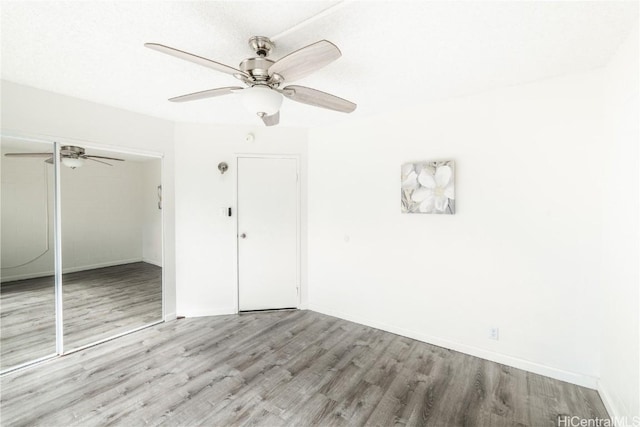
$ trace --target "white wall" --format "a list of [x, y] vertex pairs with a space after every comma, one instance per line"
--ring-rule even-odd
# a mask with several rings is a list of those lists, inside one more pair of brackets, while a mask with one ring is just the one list
[[639, 89], [638, 28], [636, 27], [611, 62], [606, 71], [607, 117], [607, 134], [604, 143], [602, 216], [603, 220], [602, 251], [602, 290], [599, 308], [603, 316], [601, 345], [602, 351], [601, 373], [599, 391], [611, 415], [628, 417], [630, 424], [632, 416], [640, 417], [640, 253], [640, 213], [639, 158], [640, 128]]
[[144, 261], [158, 266], [162, 266], [162, 210], [158, 208], [158, 192], [157, 188], [161, 183], [161, 163], [159, 159], [142, 163], [143, 171], [143, 175], [141, 183], [142, 187], [142, 212], [144, 217], [142, 227], [142, 257]]
[[174, 172], [173, 141], [174, 123], [132, 112], [17, 84], [3, 80], [1, 95], [1, 115], [2, 131], [7, 133], [37, 136], [43, 139], [76, 143], [88, 148], [99, 148], [117, 152], [118, 150], [160, 154], [164, 156], [162, 165], [164, 206], [163, 212], [164, 224], [164, 255], [165, 317], [169, 319], [175, 317], [175, 265], [174, 214]]
[[53, 152], [53, 144], [20, 143], [18, 146], [4, 138], [1, 142], [0, 159], [1, 182], [0, 187], [0, 215], [1, 219], [0, 238], [1, 267], [0, 278], [2, 282], [23, 278], [49, 275], [54, 270], [53, 249], [53, 201], [54, 187], [53, 166], [44, 163], [45, 158], [17, 158], [4, 156], [6, 152]]
[[[176, 149], [176, 203], [177, 303], [178, 315], [197, 316], [235, 313], [237, 309], [236, 246], [236, 228], [235, 204], [236, 176], [235, 159], [238, 154], [294, 154], [300, 156], [301, 188], [306, 189], [306, 175], [307, 131], [302, 129], [279, 127], [272, 128], [239, 126], [220, 126], [177, 123], [175, 136]], [[301, 292], [303, 308], [306, 305], [306, 234], [306, 191], [302, 190], [301, 198], [302, 272]], [[221, 217], [218, 211], [223, 207], [233, 207], [233, 217]], [[229, 170], [222, 176], [216, 166], [223, 161], [229, 163]], [[245, 137], [249, 132], [255, 135], [254, 142], [246, 142]]]
[[80, 168], [73, 169], [61, 167], [62, 241], [62, 258], [63, 272], [77, 271], [138, 261], [142, 261], [142, 205], [141, 201], [142, 189], [140, 183], [142, 175], [141, 165], [131, 162], [115, 163], [112, 167], [98, 164], [87, 164]]
[[[309, 138], [309, 252], [308, 279], [310, 308], [553, 377], [594, 387], [599, 365], [597, 346], [599, 339], [598, 293], [600, 282], [600, 223], [603, 116], [602, 72], [588, 72], [439, 102], [340, 126], [312, 129]], [[456, 161], [456, 215], [400, 214], [400, 165], [406, 161], [452, 159]], [[490, 327], [499, 327], [500, 341], [487, 339]]]

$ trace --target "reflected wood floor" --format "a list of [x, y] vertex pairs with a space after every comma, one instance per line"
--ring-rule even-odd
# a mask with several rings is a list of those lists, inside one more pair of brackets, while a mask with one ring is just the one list
[[586, 418], [607, 417], [603, 404], [595, 391], [519, 370], [365, 326], [309, 311], [291, 311], [184, 319], [164, 323], [2, 378], [1, 408], [3, 425], [84, 426], [113, 425], [224, 426], [233, 425], [362, 426], [419, 425], [442, 426], [554, 426], [559, 414]]
[[[162, 297], [161, 268], [151, 264], [139, 262], [64, 274], [63, 278], [63, 302], [65, 351], [162, 319]], [[54, 277], [47, 277], [2, 283], [0, 287], [0, 368], [6, 368], [55, 353], [55, 328]]]

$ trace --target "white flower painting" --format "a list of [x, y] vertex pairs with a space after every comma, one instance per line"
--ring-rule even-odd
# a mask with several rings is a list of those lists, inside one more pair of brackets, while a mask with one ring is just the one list
[[401, 176], [401, 205], [402, 213], [455, 214], [454, 171], [454, 160], [447, 161], [437, 161], [418, 163], [407, 163], [402, 165]]

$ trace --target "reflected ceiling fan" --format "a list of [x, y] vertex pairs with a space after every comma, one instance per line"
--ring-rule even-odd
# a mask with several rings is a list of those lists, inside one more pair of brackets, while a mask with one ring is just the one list
[[275, 46], [269, 38], [255, 35], [249, 39], [249, 46], [256, 52], [256, 57], [244, 59], [237, 69], [215, 61], [157, 43], [146, 43], [145, 47], [231, 75], [244, 83], [248, 87], [233, 86], [210, 89], [171, 98], [168, 100], [174, 102], [183, 102], [239, 93], [246, 108], [260, 117], [267, 127], [279, 124], [279, 110], [284, 96], [294, 101], [339, 112], [350, 113], [356, 109], [356, 104], [345, 99], [308, 87], [296, 85], [290, 85], [279, 88], [282, 84], [291, 82], [305, 77], [339, 58], [341, 53], [337, 46], [326, 40], [322, 40], [297, 50], [275, 61], [266, 58]]
[[[60, 152], [62, 164], [72, 169], [83, 166], [85, 160], [90, 160], [110, 166], [112, 165], [102, 160], [123, 161], [125, 159], [85, 154], [85, 149], [81, 147], [68, 145], [70, 146], [62, 146]], [[6, 153], [5, 157], [48, 157], [45, 161], [46, 163], [53, 164], [53, 153], [49, 152], [43, 153]]]

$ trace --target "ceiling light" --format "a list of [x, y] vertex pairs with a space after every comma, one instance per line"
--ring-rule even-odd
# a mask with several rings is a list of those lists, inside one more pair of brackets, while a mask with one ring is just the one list
[[264, 115], [269, 116], [278, 112], [282, 103], [283, 98], [282, 94], [263, 85], [257, 85], [252, 87], [245, 89], [240, 92], [243, 105], [249, 111], [260, 116]]
[[63, 157], [62, 159], [62, 163], [63, 165], [72, 169], [83, 166], [84, 162], [84, 159], [80, 158], [67, 157]]

